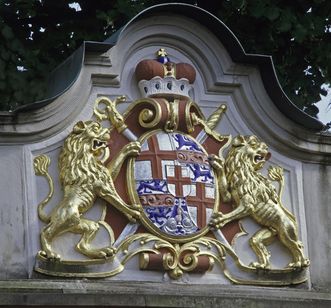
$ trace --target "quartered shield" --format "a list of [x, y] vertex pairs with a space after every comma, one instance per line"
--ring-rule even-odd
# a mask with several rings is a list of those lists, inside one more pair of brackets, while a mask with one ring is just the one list
[[216, 178], [211, 167], [208, 162], [208, 153], [191, 136], [176, 132], [172, 133], [156, 132], [144, 140], [141, 153], [135, 160], [133, 167], [135, 194], [141, 205], [145, 216], [144, 222], [161, 236], [178, 238], [192, 236], [208, 231], [208, 222], [213, 212], [218, 205]]

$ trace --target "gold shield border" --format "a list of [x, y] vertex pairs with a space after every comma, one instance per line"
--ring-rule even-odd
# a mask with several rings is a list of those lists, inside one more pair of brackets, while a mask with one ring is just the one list
[[[135, 158], [131, 157], [128, 161], [127, 172], [127, 178], [128, 190], [130, 201], [134, 204], [140, 204], [142, 210], [142, 214], [140, 220], [143, 224], [149, 231], [163, 239], [167, 240], [173, 243], [184, 243], [192, 241], [201, 237], [205, 235], [210, 230], [210, 226], [208, 224], [197, 233], [185, 236], [179, 236], [169, 235], [165, 233], [160, 231], [149, 219], [144, 212], [137, 193], [136, 190], [136, 185], [134, 175], [134, 168]], [[216, 176], [214, 177], [215, 185], [215, 201], [212, 215], [213, 214], [218, 212], [220, 200], [219, 193], [218, 181]], [[141, 136], [138, 141], [142, 144], [148, 139], [159, 132], [165, 132], [159, 128], [158, 130], [149, 131]], [[204, 153], [208, 155], [204, 147], [191, 136], [178, 131], [180, 133], [194, 139], [195, 142], [203, 149]]]

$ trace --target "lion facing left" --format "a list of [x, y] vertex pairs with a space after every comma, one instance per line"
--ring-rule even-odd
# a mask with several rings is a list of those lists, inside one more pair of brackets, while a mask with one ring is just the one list
[[34, 162], [36, 174], [46, 176], [50, 185], [50, 192], [46, 199], [38, 205], [38, 213], [41, 220], [47, 224], [41, 232], [41, 250], [40, 255], [52, 259], [57, 259], [61, 257], [52, 249], [52, 242], [55, 237], [66, 232], [70, 232], [83, 235], [75, 248], [80, 252], [91, 258], [105, 258], [110, 257], [115, 253], [115, 249], [111, 246], [99, 249], [91, 248], [90, 244], [99, 229], [99, 223], [82, 217], [94, 204], [97, 197], [102, 198], [122, 212], [132, 221], [140, 217], [140, 213], [136, 208], [125, 203], [118, 194], [112, 181], [117, 175], [123, 163], [128, 156], [137, 156], [140, 151], [140, 143], [132, 142], [125, 146], [111, 163], [108, 170], [98, 158], [107, 146], [110, 136], [108, 129], [102, 127], [98, 122], [90, 121], [84, 122], [80, 121], [74, 127], [72, 132], [66, 139], [59, 158], [60, 181], [64, 191], [64, 196], [62, 200], [55, 208], [49, 216], [45, 214], [44, 208], [53, 194], [53, 182], [47, 171], [49, 160], [47, 156], [43, 155], [37, 157]]

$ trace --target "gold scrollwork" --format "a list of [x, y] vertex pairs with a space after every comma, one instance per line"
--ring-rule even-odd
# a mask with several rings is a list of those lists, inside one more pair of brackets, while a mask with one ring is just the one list
[[[188, 133], [192, 133], [194, 130], [194, 126], [198, 124], [196, 123], [195, 123], [193, 118], [192, 115], [198, 113], [198, 117], [202, 119], [204, 119], [204, 117], [199, 107], [195, 102], [191, 101], [190, 101], [186, 104], [185, 109], [185, 118], [186, 126]], [[190, 110], [194, 109], [195, 111], [193, 112]]]
[[[139, 267], [143, 270], [157, 270], [166, 271], [171, 279], [179, 279], [184, 273], [197, 272], [204, 272], [212, 270], [215, 262], [221, 267], [225, 277], [234, 283], [248, 285], [270, 285], [279, 286], [302, 283], [307, 280], [305, 271], [293, 271], [293, 269], [269, 270], [259, 270], [243, 265], [234, 251], [217, 240], [212, 238], [203, 237], [198, 240], [181, 245], [171, 243], [151, 234], [141, 233], [128, 236], [118, 247], [113, 258], [78, 261], [71, 261], [61, 260], [60, 262], [52, 260], [48, 260], [42, 255], [38, 254], [36, 270], [41, 273], [55, 276], [66, 277], [108, 277], [116, 275], [124, 269], [126, 263], [136, 256], [139, 256]], [[231, 273], [230, 269], [235, 263], [242, 272]], [[158, 261], [157, 266], [154, 265], [150, 268], [153, 259]], [[200, 270], [201, 264], [201, 258], [204, 258], [204, 264]], [[279, 279], [279, 274], [282, 274], [283, 279]]]
[[153, 108], [145, 108], [140, 112], [138, 120], [140, 125], [145, 128], [152, 128], [156, 127], [159, 123], [161, 119], [162, 115], [162, 110], [160, 105], [157, 101], [153, 100], [147, 100], [143, 103], [148, 103]]
[[165, 130], [167, 132], [172, 132], [177, 130], [179, 122], [179, 100], [175, 99], [174, 101], [170, 102], [169, 101], [168, 110], [169, 114], [168, 119], [167, 123], [166, 121]]
[[[113, 100], [108, 99], [110, 98], [104, 97], [100, 97], [96, 99], [94, 107], [94, 113], [99, 122], [103, 121], [104, 120], [109, 120], [111, 124], [115, 127], [117, 131], [121, 133], [123, 131], [127, 128], [126, 124], [124, 122], [123, 116], [120, 114], [116, 108], [116, 106], [120, 103], [124, 102], [126, 100], [125, 96], [120, 96]], [[99, 105], [101, 105], [103, 104], [105, 105], [105, 109], [100, 109]]]
[[[203, 237], [197, 240], [180, 245], [181, 244], [172, 244], [153, 235], [149, 234], [137, 234], [130, 237], [125, 241], [121, 245], [118, 249], [120, 251], [126, 251], [128, 252], [122, 262], [122, 264], [126, 263], [129, 259], [138, 254], [141, 256], [139, 261], [141, 269], [148, 269], [150, 261], [150, 257], [148, 253], [159, 255], [161, 259], [161, 266], [160, 270], [164, 270], [168, 272], [170, 277], [174, 279], [179, 279], [186, 272], [191, 272], [195, 270], [200, 266], [200, 257], [205, 257], [208, 265], [204, 267], [204, 271], [212, 270], [215, 261], [223, 265], [225, 258], [225, 250], [221, 243], [211, 238]], [[135, 242], [140, 244], [140, 248], [132, 250], [129, 248], [136, 246]]]
[[[199, 265], [199, 257], [203, 256], [207, 256], [208, 264], [207, 271], [212, 270], [215, 259], [221, 264], [225, 258], [225, 252], [220, 244], [208, 238], [201, 238], [201, 239], [181, 245], [177, 244], [173, 245], [170, 250], [163, 255], [163, 266], [166, 271], [168, 271], [171, 278], [176, 279], [180, 278], [184, 272], [191, 272], [197, 269]], [[156, 243], [155, 247], [158, 251], [161, 248], [165, 248], [162, 244]], [[215, 245], [217, 253], [211, 251], [211, 247]], [[202, 249], [203, 246], [206, 250]]]

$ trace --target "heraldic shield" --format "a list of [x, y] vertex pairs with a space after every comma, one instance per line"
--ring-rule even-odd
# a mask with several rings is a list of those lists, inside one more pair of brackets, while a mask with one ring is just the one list
[[[50, 188], [48, 196], [38, 206], [38, 216], [44, 224], [40, 234], [40, 250], [37, 255], [35, 270], [43, 274], [66, 277], [108, 277], [116, 275], [125, 270], [126, 263], [133, 258], [139, 258], [139, 270], [163, 272], [172, 279], [180, 279], [184, 275], [209, 273], [219, 264], [218, 274], [234, 283], [264, 285], [285, 285], [301, 283], [306, 280], [306, 269], [310, 261], [304, 257], [302, 244], [299, 240], [295, 217], [282, 205], [281, 198], [284, 183], [283, 168], [275, 166], [269, 169], [269, 179], [259, 172], [270, 157], [267, 145], [255, 136], [240, 136], [223, 135], [215, 129], [226, 111], [226, 105], [217, 106], [207, 120], [199, 107], [189, 96], [195, 79], [195, 70], [190, 64], [171, 62], [164, 49], [160, 49], [156, 59], [141, 61], [136, 68], [135, 73], [143, 97], [130, 103], [123, 115], [118, 112], [117, 106], [126, 100], [122, 95], [114, 99], [103, 97], [96, 98], [93, 119], [86, 121], [78, 121], [65, 141], [59, 159], [59, 177], [64, 193], [63, 200], [46, 215], [44, 208], [52, 197], [54, 190], [53, 181], [48, 171], [50, 160], [45, 154], [34, 158], [35, 174], [46, 178]], [[243, 232], [239, 220], [247, 216], [251, 217], [261, 227], [249, 241], [250, 248], [258, 261], [250, 263], [240, 259], [232, 245], [233, 241]], [[288, 251], [292, 261], [284, 268], [273, 268], [266, 245], [277, 239]], [[81, 236], [72, 247], [81, 258], [76, 260], [64, 258], [54, 244], [56, 238], [67, 233]], [[100, 219], [88, 218], [88, 212], [94, 207], [95, 201], [104, 200]], [[101, 229], [105, 230], [107, 242], [104, 246], [94, 245]], [[278, 194], [271, 181], [276, 181], [280, 185]], [[227, 148], [227, 156], [223, 158], [223, 152]], [[110, 128], [103, 124], [107, 120]]]
[[217, 211], [218, 199], [217, 180], [208, 161], [208, 153], [191, 136], [180, 133], [155, 132], [143, 141], [141, 152], [135, 160], [134, 167], [134, 178], [136, 182], [136, 191], [144, 213], [152, 224], [156, 228], [157, 233], [165, 237], [169, 236], [181, 238], [203, 232], [208, 225], [212, 213]]

